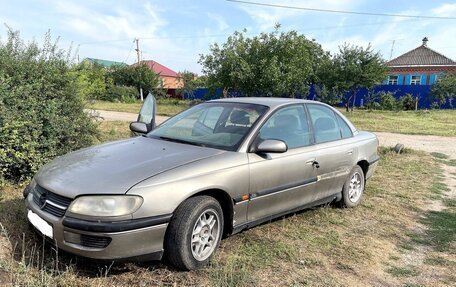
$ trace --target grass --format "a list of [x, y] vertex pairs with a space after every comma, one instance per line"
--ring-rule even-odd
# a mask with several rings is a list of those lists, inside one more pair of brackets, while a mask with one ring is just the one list
[[[139, 285], [162, 286], [367, 286], [378, 285], [411, 286], [430, 285], [419, 282], [419, 274], [427, 265], [443, 271], [433, 277], [431, 283], [450, 286], [453, 278], [451, 271], [454, 267], [455, 255], [450, 252], [454, 239], [454, 214], [448, 214], [451, 210], [445, 210], [441, 215], [424, 212], [422, 207], [431, 195], [442, 193], [444, 189], [435, 160], [429, 155], [409, 150], [398, 156], [391, 149], [381, 148], [381, 160], [374, 176], [368, 183], [361, 205], [353, 209], [343, 209], [332, 206], [325, 206], [293, 214], [225, 239], [210, 266], [202, 270], [187, 272], [178, 272], [164, 263], [106, 263], [73, 256], [42, 244], [42, 238], [29, 229], [25, 218], [21, 186], [5, 186], [0, 194], [0, 219], [3, 229], [0, 239], [0, 250], [8, 250], [5, 256], [0, 256], [0, 270], [11, 275], [16, 286], [129, 286]], [[99, 126], [101, 133], [100, 142], [128, 136], [127, 122], [104, 122]], [[412, 266], [402, 261], [403, 254], [413, 250], [427, 241], [429, 248], [435, 248], [421, 266]], [[430, 228], [421, 238], [410, 231], [418, 222]], [[405, 244], [409, 245], [409, 251], [400, 247]]]
[[[92, 101], [87, 103], [88, 108], [100, 110], [116, 111], [123, 112], [138, 113], [142, 105], [142, 102], [138, 101], [131, 103], [119, 103], [103, 101]], [[172, 116], [188, 108], [193, 102], [175, 99], [157, 99], [157, 114], [165, 116]]]
[[129, 122], [119, 121], [103, 121], [99, 123], [98, 130], [99, 130], [98, 143], [106, 142], [130, 137], [130, 135]]
[[396, 277], [406, 277], [413, 276], [417, 274], [416, 270], [415, 270], [411, 267], [389, 267], [391, 268], [387, 269], [387, 272]]
[[439, 162], [449, 166], [456, 166], [456, 159], [450, 159], [448, 155], [442, 153], [434, 152], [430, 154]]
[[[397, 133], [448, 136], [456, 136], [456, 110], [407, 111], [379, 111], [357, 110], [347, 113], [340, 109], [353, 123], [356, 127], [362, 130], [385, 132], [393, 131]], [[159, 99], [157, 102], [157, 114], [167, 116], [172, 116], [191, 106], [193, 102], [175, 99]], [[88, 107], [94, 109], [138, 113], [141, 106], [141, 102], [127, 103], [116, 103], [101, 101], [88, 102]]]
[[456, 208], [453, 208], [453, 210], [449, 209], [441, 211], [429, 211], [421, 221], [424, 225], [428, 226], [428, 231], [425, 237], [436, 250], [444, 252], [451, 252], [456, 254], [456, 250], [452, 250], [452, 244], [456, 238]]
[[378, 111], [356, 110], [354, 112], [344, 113], [353, 123], [358, 128], [362, 130], [385, 132], [389, 132], [394, 131], [395, 133], [428, 135], [451, 136], [456, 136], [456, 110], [452, 110], [410, 111], [401, 111], [397, 112], [393, 111]]

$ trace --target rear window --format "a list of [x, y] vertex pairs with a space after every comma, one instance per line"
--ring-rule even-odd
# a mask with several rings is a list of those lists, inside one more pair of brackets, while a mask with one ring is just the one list
[[332, 141], [341, 139], [341, 134], [337, 120], [333, 111], [329, 108], [325, 106], [316, 104], [307, 104], [308, 108], [314, 129], [315, 139], [316, 143], [320, 143]]
[[343, 120], [340, 116], [336, 114], [336, 116], [341, 132], [342, 138], [348, 138], [353, 136], [351, 128], [348, 125], [345, 120]]

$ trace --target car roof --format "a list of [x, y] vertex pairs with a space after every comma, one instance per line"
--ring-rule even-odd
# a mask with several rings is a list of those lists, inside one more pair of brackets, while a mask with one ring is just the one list
[[316, 101], [299, 99], [289, 98], [262, 97], [239, 97], [235, 98], [226, 98], [208, 101], [211, 102], [222, 102], [243, 103], [256, 104], [268, 106], [272, 108], [286, 104], [299, 103], [316, 103]]

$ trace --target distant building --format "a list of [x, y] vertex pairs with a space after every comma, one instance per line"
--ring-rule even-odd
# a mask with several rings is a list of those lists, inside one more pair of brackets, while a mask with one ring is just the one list
[[[175, 90], [183, 87], [183, 80], [178, 74], [178, 73], [163, 65], [155, 61], [151, 60], [145, 60], [140, 63], [148, 65], [147, 66], [153, 71], [158, 74], [161, 80], [161, 87], [168, 90], [170, 95], [175, 95]], [[131, 66], [135, 66], [138, 64], [134, 64]]]
[[427, 45], [428, 39], [426, 36], [422, 41], [422, 45], [391, 60], [386, 63], [389, 69], [389, 73], [387, 78], [383, 83], [387, 85], [433, 85], [444, 73], [456, 73], [456, 62], [449, 58], [431, 49]]
[[114, 66], [127, 66], [127, 64], [126, 63], [113, 61], [101, 59], [90, 58], [86, 58], [81, 62], [87, 62], [92, 64], [96, 64], [102, 66], [106, 68], [110, 68]]

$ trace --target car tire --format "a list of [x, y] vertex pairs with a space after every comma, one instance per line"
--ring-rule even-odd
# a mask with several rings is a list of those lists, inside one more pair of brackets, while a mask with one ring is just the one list
[[357, 206], [360, 202], [362, 198], [364, 192], [365, 184], [365, 178], [363, 170], [360, 166], [356, 165], [351, 171], [344, 185], [342, 192], [342, 200], [341, 202], [343, 207], [347, 207], [351, 208]]
[[170, 264], [182, 270], [192, 270], [201, 268], [207, 265], [213, 256], [220, 243], [222, 237], [224, 225], [223, 211], [218, 201], [209, 196], [196, 196], [188, 199], [181, 204], [176, 210], [167, 229], [164, 245], [166, 258]]

